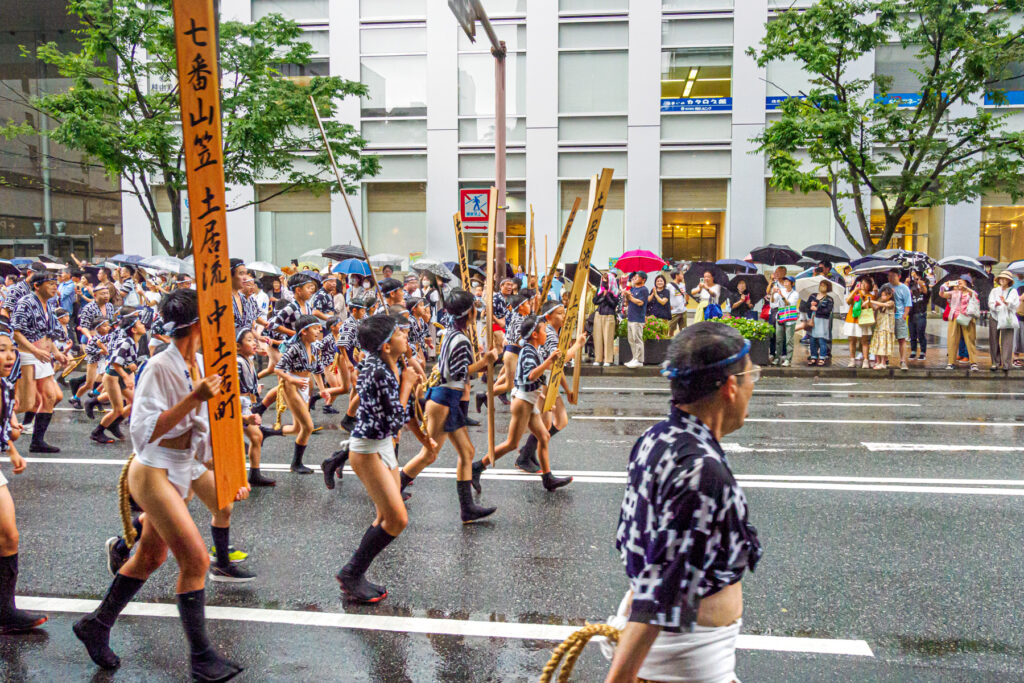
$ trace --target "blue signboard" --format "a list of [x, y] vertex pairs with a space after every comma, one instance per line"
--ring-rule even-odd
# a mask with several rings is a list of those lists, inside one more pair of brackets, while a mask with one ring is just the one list
[[782, 102], [788, 99], [793, 99], [806, 100], [806, 96], [801, 95], [799, 96], [772, 96], [766, 97], [766, 110], [775, 110], [779, 109]]
[[709, 98], [693, 97], [688, 98], [661, 98], [661, 112], [698, 112], [721, 111], [732, 111], [732, 97], [713, 97]]
[[893, 103], [900, 107], [916, 107], [920, 104], [921, 98], [920, 93], [891, 93], [886, 95], [875, 95], [875, 101], [880, 103], [889, 104]]
[[[1018, 90], [1013, 91], [1003, 91], [1006, 100], [1004, 104], [999, 106], [1024, 106], [1024, 91]], [[985, 100], [985, 105], [996, 105], [996, 101], [990, 95], [986, 95]]]

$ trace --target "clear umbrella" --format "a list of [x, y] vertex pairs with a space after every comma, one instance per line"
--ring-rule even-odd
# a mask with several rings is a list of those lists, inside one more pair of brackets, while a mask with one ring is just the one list
[[275, 265], [268, 262], [258, 261], [246, 264], [247, 270], [266, 274], [281, 275], [282, 273], [281, 269]]
[[194, 275], [194, 269], [193, 264], [184, 260], [168, 255], [157, 255], [143, 259], [140, 265], [157, 271], [166, 272], [178, 275], [183, 274]]
[[399, 269], [404, 261], [404, 257], [396, 254], [388, 253], [379, 253], [369, 257], [369, 263], [373, 266], [379, 268], [389, 265], [394, 269]]

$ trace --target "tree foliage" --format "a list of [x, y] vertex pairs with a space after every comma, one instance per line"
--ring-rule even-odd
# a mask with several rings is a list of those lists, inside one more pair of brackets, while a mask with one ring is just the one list
[[[170, 0], [68, 0], [68, 11], [80, 19], [79, 51], [63, 51], [52, 42], [31, 50], [21, 47], [24, 57], [39, 59], [73, 83], [67, 91], [34, 98], [27, 104], [54, 120], [45, 133], [23, 123], [11, 122], [0, 128], [0, 135], [44, 134], [100, 164], [140, 202], [154, 234], [166, 252], [181, 256], [191, 250], [191, 238], [182, 225], [181, 199], [186, 183], [176, 71], [176, 56]], [[274, 13], [249, 24], [224, 20], [218, 27], [225, 179], [228, 186], [250, 186], [261, 181], [283, 184], [283, 190], [339, 191], [309, 100], [311, 93], [318, 104], [329, 141], [349, 192], [360, 178], [377, 174], [380, 166], [376, 157], [360, 155], [365, 143], [353, 126], [330, 120], [340, 99], [368, 94], [365, 85], [337, 77], [282, 78], [281, 65], [309, 65], [313, 48], [301, 39], [303, 31], [296, 23]], [[164, 192], [172, 208], [171, 223], [162, 230], [157, 211], [156, 192]], [[228, 207], [229, 211], [252, 205], [256, 200]]]
[[[1002, 191], [1021, 196], [1020, 174], [1024, 171], [1024, 134], [1006, 130], [1004, 113], [981, 107], [987, 95], [995, 104], [1005, 103], [1005, 93], [993, 87], [1024, 59], [1024, 31], [1011, 25], [1011, 15], [1024, 10], [1023, 0], [821, 0], [808, 9], [783, 11], [769, 24], [761, 45], [748, 51], [762, 67], [776, 60], [794, 60], [809, 77], [809, 91], [792, 94], [780, 104], [781, 117], [754, 139], [766, 155], [773, 187], [787, 191], [824, 191], [831, 200], [834, 217], [850, 242], [865, 255], [886, 247], [900, 221], [911, 209], [972, 201], [987, 192]], [[917, 106], [902, 106], [893, 96], [893, 78], [875, 73], [872, 56], [876, 48], [896, 44], [914, 56], [919, 98]], [[871, 232], [871, 210], [864, 197], [867, 191], [881, 202], [885, 226], [879, 235]], [[852, 205], [853, 217], [842, 207]], [[1024, 90], [1024, 82], [1012, 88]]]

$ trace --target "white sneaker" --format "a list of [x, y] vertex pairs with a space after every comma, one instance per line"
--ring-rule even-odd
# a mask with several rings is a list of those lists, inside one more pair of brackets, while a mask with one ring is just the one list
[[783, 360], [781, 364], [782, 367], [790, 367], [791, 363], [789, 360]]
[[626, 363], [625, 362], [625, 367], [627, 367], [633, 369], [637, 368], [642, 366], [643, 365], [636, 360], [634, 359]]
[[612, 363], [608, 362], [606, 362], [602, 365], [605, 367], [609, 367], [612, 366]]
[[600, 362], [595, 362], [594, 361], [593, 366], [598, 367], [602, 366]]

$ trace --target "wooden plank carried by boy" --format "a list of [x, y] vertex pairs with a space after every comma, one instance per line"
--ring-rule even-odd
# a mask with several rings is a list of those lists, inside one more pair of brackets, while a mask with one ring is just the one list
[[[574, 405], [578, 402], [583, 356], [583, 348], [581, 347], [574, 356], [572, 389], [567, 397], [570, 403]], [[589, 277], [583, 280], [584, 292], [581, 301], [582, 312], [577, 317], [577, 323], [576, 338], [583, 334], [585, 327], [585, 315], [587, 296], [589, 292]], [[591, 177], [588, 199], [588, 207], [592, 207], [594, 203], [598, 179], [596, 175]], [[588, 208], [588, 225], [590, 215]]]
[[[576, 214], [581, 202], [580, 197], [576, 197], [573, 206], [568, 218], [558, 245], [554, 254], [554, 258], [544, 279], [541, 291], [541, 302], [545, 301], [550, 290], [558, 263], [559, 263]], [[596, 183], [596, 175], [592, 179], [592, 186]], [[590, 201], [588, 208], [592, 203]]]
[[[484, 295], [485, 311], [485, 326], [488, 351], [494, 347], [494, 327], [492, 322], [495, 285], [495, 278], [496, 224], [497, 210], [493, 210], [489, 212], [487, 242], [486, 277]], [[494, 453], [495, 445], [495, 409], [494, 386], [494, 363], [488, 363], [486, 371], [488, 423], [488, 453]], [[488, 207], [497, 207], [497, 187], [491, 186]]]
[[550, 371], [550, 379], [547, 386], [543, 412], [550, 411], [554, 406], [564, 374], [565, 355], [573, 341], [577, 326], [577, 318], [580, 313], [581, 300], [586, 291], [586, 284], [597, 235], [612, 180], [613, 169], [604, 168], [597, 186], [597, 191], [590, 208], [587, 229], [582, 242], [580, 255], [562, 328], [559, 337], [558, 347], [561, 352], [560, 357], [555, 360]]
[[245, 459], [237, 364], [227, 232], [217, 44], [217, 21], [212, 0], [173, 0], [173, 11], [188, 196], [190, 228], [196, 275], [205, 376], [217, 374], [222, 377], [221, 392], [208, 402], [211, 441], [218, 505], [223, 508], [233, 501], [239, 490], [246, 485]]
[[[472, 291], [468, 263], [468, 253], [466, 248], [465, 239], [460, 216], [458, 212], [452, 215], [455, 229], [457, 252], [457, 256], [459, 261], [460, 273], [460, 281], [463, 287], [467, 291]], [[472, 326], [467, 332], [475, 354], [479, 351], [479, 340], [476, 326]]]

